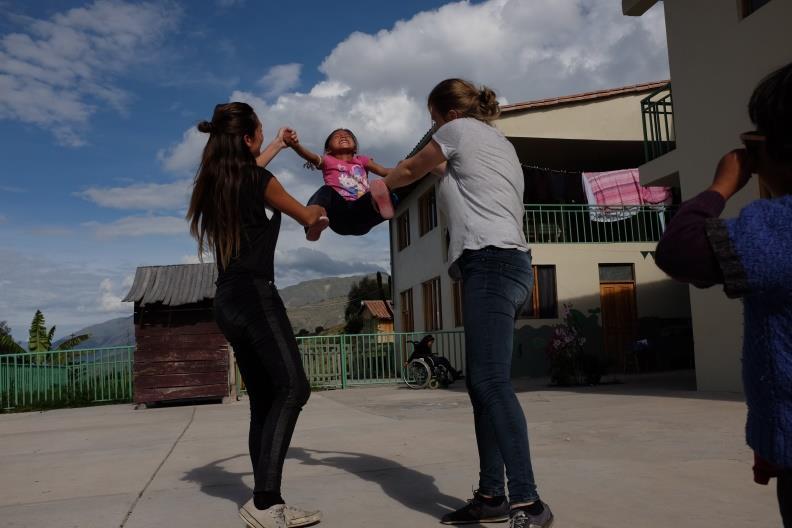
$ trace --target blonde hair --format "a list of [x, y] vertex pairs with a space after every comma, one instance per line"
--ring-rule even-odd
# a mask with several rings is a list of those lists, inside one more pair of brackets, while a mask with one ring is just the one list
[[463, 79], [453, 78], [444, 80], [437, 84], [430, 93], [428, 99], [428, 105], [445, 117], [452, 110], [457, 111], [461, 116], [473, 118], [489, 124], [500, 116], [500, 107], [495, 92], [487, 86], [477, 87], [472, 83]]

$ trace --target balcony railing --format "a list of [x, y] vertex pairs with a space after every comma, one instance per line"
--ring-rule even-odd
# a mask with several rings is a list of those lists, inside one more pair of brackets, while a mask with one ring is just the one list
[[675, 139], [671, 83], [655, 91], [641, 101], [641, 109], [643, 125], [645, 158], [648, 162], [674, 149], [675, 145]]
[[606, 243], [655, 242], [659, 240], [676, 208], [672, 206], [625, 205], [602, 206], [566, 204], [525, 204], [524, 227], [527, 240], [532, 244]]

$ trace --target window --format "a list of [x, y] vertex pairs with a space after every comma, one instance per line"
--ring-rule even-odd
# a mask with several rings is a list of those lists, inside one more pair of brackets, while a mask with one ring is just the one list
[[425, 331], [438, 330], [442, 329], [442, 313], [440, 283], [440, 278], [438, 277], [422, 283], [424, 315], [424, 327]]
[[543, 265], [541, 266], [533, 266], [534, 285], [530, 302], [527, 303], [521, 315], [522, 318], [553, 319], [558, 317], [558, 304], [556, 282], [556, 267], [552, 265]]
[[453, 291], [454, 313], [454, 327], [460, 327], [464, 325], [463, 314], [462, 280], [454, 280], [452, 286]]
[[398, 217], [397, 222], [397, 238], [398, 250], [400, 251], [410, 245], [410, 233], [409, 210]]
[[401, 332], [412, 332], [414, 329], [413, 300], [412, 289], [408, 289], [400, 293], [401, 323]]
[[420, 235], [422, 236], [434, 229], [437, 225], [437, 211], [435, 191], [433, 186], [433, 188], [420, 197], [418, 201], [419, 207], [419, 226]]
[[599, 264], [599, 273], [600, 283], [625, 282], [634, 282], [634, 269], [632, 264]]
[[771, 0], [738, 0], [739, 4], [741, 18], [745, 18], [749, 16], [762, 7], [767, 4]]

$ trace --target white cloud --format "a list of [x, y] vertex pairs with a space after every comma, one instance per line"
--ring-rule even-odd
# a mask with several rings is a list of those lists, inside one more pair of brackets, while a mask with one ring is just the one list
[[97, 0], [85, 7], [75, 8], [54, 15], [47, 20], [16, 16], [11, 18], [22, 26], [18, 32], [6, 34], [0, 40], [0, 118], [34, 124], [51, 132], [62, 145], [79, 146], [86, 143], [82, 135], [92, 114], [106, 106], [124, 114], [132, 96], [116, 84], [115, 79], [131, 65], [151, 57], [167, 31], [175, 27], [181, 12], [174, 5], [148, 2], [133, 4], [118, 0]]
[[192, 185], [191, 179], [183, 179], [171, 183], [163, 184], [150, 183], [146, 184], [135, 184], [128, 186], [105, 188], [93, 187], [75, 194], [100, 206], [117, 209], [157, 211], [168, 210], [179, 210], [187, 207]]
[[208, 140], [209, 135], [198, 131], [196, 127], [192, 127], [184, 132], [181, 141], [165, 149], [160, 150], [157, 155], [158, 159], [162, 164], [164, 169], [170, 172], [181, 174], [195, 172], [200, 162], [202, 152]]
[[[196, 264], [201, 263], [201, 258], [200, 260], [197, 254], [190, 254], [188, 255], [183, 255], [180, 261], [181, 264]], [[209, 253], [204, 253], [203, 258], [203, 263], [214, 262], [213, 256]]]
[[[48, 325], [57, 325], [57, 337], [61, 337], [86, 326], [106, 320], [110, 317], [104, 308], [111, 308], [115, 313], [132, 311], [132, 303], [124, 303], [119, 307], [117, 293], [124, 294], [134, 269], [94, 269], [89, 265], [73, 263], [63, 259], [51, 260], [45, 255], [23, 253], [0, 249], [0, 267], [3, 271], [3, 278], [0, 282], [0, 313], [13, 329], [14, 337], [20, 339], [26, 338], [26, 331], [36, 310], [41, 309], [46, 317]], [[112, 287], [117, 284], [123, 284], [118, 292]]]
[[100, 238], [111, 238], [131, 236], [164, 235], [185, 235], [188, 231], [188, 224], [184, 218], [171, 216], [155, 216], [132, 216], [124, 217], [110, 223], [88, 222], [82, 225], [93, 230], [96, 236]]
[[[114, 286], [112, 280], [108, 278], [104, 278], [100, 284], [99, 307], [101, 311], [110, 313], [115, 312], [129, 312], [129, 303], [122, 303], [122, 295], [117, 295], [114, 290]], [[132, 285], [130, 284], [127, 288]]]
[[265, 95], [269, 97], [274, 97], [282, 94], [299, 86], [302, 65], [298, 63], [291, 63], [271, 67], [268, 71], [258, 82], [265, 90]]
[[[447, 77], [462, 77], [494, 88], [502, 100], [516, 102], [662, 79], [669, 76], [662, 6], [657, 6], [640, 18], [623, 17], [618, 3], [611, 0], [491, 0], [479, 3], [458, 2], [418, 14], [389, 28], [372, 34], [354, 33], [336, 46], [324, 60], [320, 68], [325, 77], [304, 92], [284, 92], [273, 100], [265, 88], [233, 91], [228, 99], [251, 103], [264, 124], [265, 142], [282, 126], [292, 126], [298, 131], [303, 145], [319, 153], [329, 132], [338, 127], [352, 128], [359, 139], [361, 152], [376, 158], [382, 165], [393, 166], [414, 147], [430, 125], [425, 99], [434, 84]], [[369, 264], [389, 268], [388, 234], [385, 224], [364, 237], [341, 237], [328, 231], [316, 245], [306, 243], [301, 227], [286, 218], [275, 262], [279, 283], [288, 284], [326, 272], [367, 271]], [[302, 168], [302, 160], [287, 150], [274, 160], [269, 168], [282, 180], [285, 188], [303, 202], [322, 183], [320, 173]], [[175, 173], [196, 169], [206, 137], [193, 129], [186, 131], [180, 141], [159, 154], [165, 168]], [[320, 251], [328, 258], [304, 252], [300, 247]]]

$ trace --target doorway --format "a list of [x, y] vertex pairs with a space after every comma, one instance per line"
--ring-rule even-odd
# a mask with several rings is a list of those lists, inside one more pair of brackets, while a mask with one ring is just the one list
[[636, 288], [634, 274], [634, 268], [632, 264], [601, 264], [599, 268], [603, 346], [604, 352], [614, 371], [619, 372], [625, 372], [629, 366], [628, 362], [636, 336], [637, 318]]

